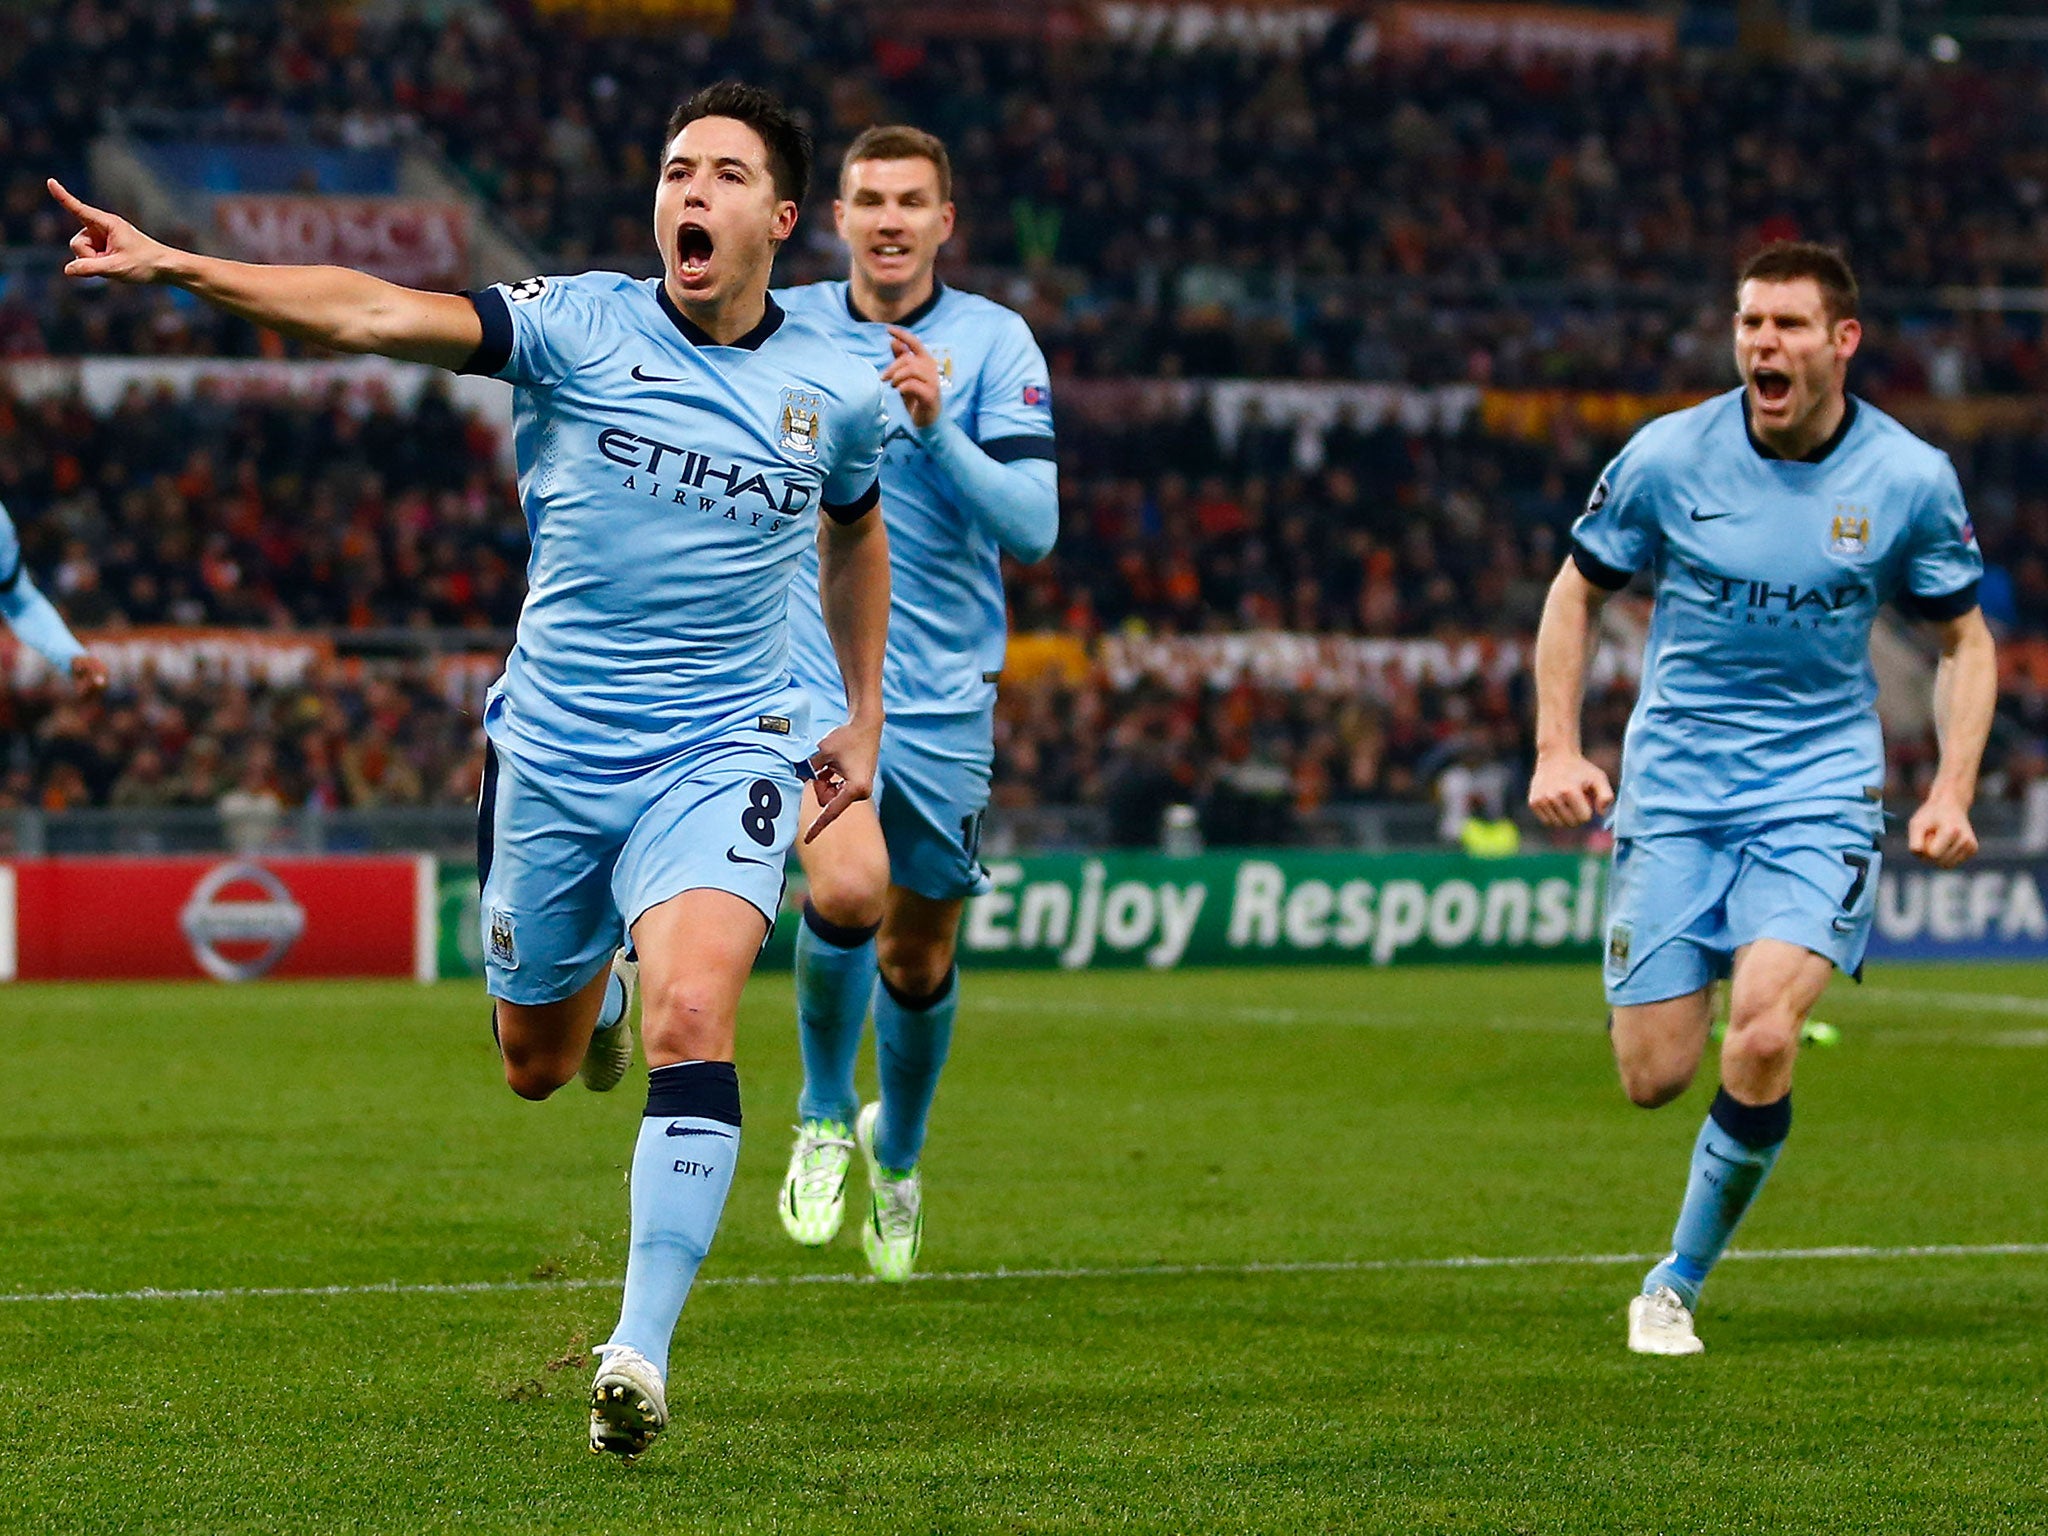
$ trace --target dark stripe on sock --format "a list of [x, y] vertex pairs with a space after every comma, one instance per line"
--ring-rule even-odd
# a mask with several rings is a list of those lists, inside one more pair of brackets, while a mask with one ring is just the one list
[[1792, 1113], [1790, 1093], [1773, 1103], [1757, 1106], [1746, 1105], [1736, 1100], [1722, 1087], [1710, 1109], [1710, 1117], [1729, 1135], [1752, 1151], [1762, 1151], [1780, 1144], [1789, 1135]]
[[929, 995], [918, 997], [904, 992], [891, 982], [885, 974], [879, 974], [880, 984], [899, 1007], [912, 1012], [927, 1011], [942, 1002], [953, 990], [957, 977], [957, 966], [951, 968], [938, 986]]
[[649, 1070], [646, 1117], [679, 1117], [707, 1119], [738, 1127], [742, 1124], [736, 1067], [732, 1063], [699, 1061], [657, 1067]]
[[803, 921], [817, 938], [827, 944], [840, 949], [853, 949], [865, 944], [875, 936], [881, 923], [853, 927], [838, 925], [820, 915], [807, 898], [803, 907]]

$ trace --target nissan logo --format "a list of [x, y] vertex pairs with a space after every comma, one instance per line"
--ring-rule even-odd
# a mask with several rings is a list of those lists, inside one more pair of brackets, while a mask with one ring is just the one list
[[[281, 961], [305, 930], [306, 914], [279, 877], [260, 865], [245, 862], [215, 866], [196, 886], [180, 914], [180, 928], [192, 948], [195, 959], [210, 977], [224, 981], [249, 981], [265, 975]], [[256, 887], [260, 898], [221, 899], [230, 886]], [[234, 946], [239, 955], [223, 953], [222, 946]]]

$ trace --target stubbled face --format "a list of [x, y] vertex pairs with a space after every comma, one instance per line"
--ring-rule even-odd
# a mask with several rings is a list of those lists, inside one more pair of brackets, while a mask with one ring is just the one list
[[879, 293], [898, 293], [920, 285], [931, 275], [939, 250], [954, 231], [954, 204], [941, 200], [937, 167], [924, 157], [859, 160], [846, 168], [834, 213], [839, 234], [850, 248], [856, 269]]
[[756, 287], [765, 290], [776, 247], [793, 232], [798, 213], [796, 203], [778, 198], [769, 167], [768, 149], [756, 130], [732, 118], [706, 117], [690, 123], [669, 143], [660, 175], [654, 210], [655, 233], [669, 286], [684, 303], [712, 307]]
[[1839, 397], [1844, 388], [1847, 364], [1860, 342], [1860, 324], [1852, 317], [1830, 323], [1819, 285], [1809, 277], [1783, 281], [1754, 279], [1741, 285], [1734, 331], [1736, 363], [1745, 386], [1752, 421], [1761, 436], [1797, 436], [1831, 398]]

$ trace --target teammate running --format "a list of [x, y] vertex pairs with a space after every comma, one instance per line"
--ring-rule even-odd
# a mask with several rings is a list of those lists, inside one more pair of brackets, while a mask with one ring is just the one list
[[106, 688], [109, 674], [103, 661], [89, 654], [27, 573], [17, 531], [4, 503], [0, 503], [0, 617], [5, 619], [17, 638], [44, 657], [51, 667], [71, 678], [78, 698], [92, 697]]
[[1702, 1285], [1770, 1171], [1790, 1130], [1793, 1065], [1802, 1025], [1835, 970], [1858, 974], [1876, 904], [1885, 766], [1868, 640], [1881, 603], [1933, 625], [1942, 652], [1934, 684], [1939, 770], [1907, 833], [1911, 852], [1946, 869], [1977, 851], [1969, 814], [1997, 691], [1993, 641], [1976, 604], [1982, 561], [1948, 458], [1844, 388], [1860, 335], [1856, 281], [1842, 256], [1829, 248], [1785, 242], [1765, 249], [1741, 273], [1733, 340], [1743, 387], [1645, 426], [1600, 477], [1546, 605], [1537, 642], [1538, 740], [1529, 804], [1546, 826], [1574, 827], [1607, 810], [1616, 795], [1579, 745], [1582, 682], [1593, 610], [1641, 568], [1652, 571], [1656, 603], [1639, 698], [1627, 734], [1615, 830], [1605, 972], [1613, 1048], [1626, 1094], [1644, 1108], [1666, 1104], [1689, 1086], [1708, 1038], [1712, 981], [1733, 975], [1719, 1094], [1698, 1137], [1670, 1255], [1650, 1270], [1629, 1309], [1629, 1348], [1649, 1355], [1699, 1353], [1693, 1318]]
[[[843, 159], [835, 219], [851, 253], [851, 278], [783, 292], [785, 305], [828, 329], [849, 357], [867, 360], [893, 388], [883, 475], [891, 529], [894, 598], [884, 682], [887, 716], [876, 799], [816, 836], [825, 805], [807, 793], [801, 856], [810, 887], [796, 959], [799, 1036], [805, 1072], [797, 1135], [779, 1205], [786, 1231], [801, 1244], [825, 1244], [840, 1229], [848, 1167], [857, 1141], [868, 1170], [871, 1196], [861, 1238], [870, 1266], [884, 1280], [907, 1280], [918, 1257], [922, 1228], [920, 1161], [930, 1104], [948, 1051], [958, 999], [954, 941], [965, 899], [983, 888], [976, 846], [990, 788], [995, 690], [1007, 639], [1001, 556], [1036, 562], [1052, 549], [1059, 519], [1047, 367], [1022, 317], [986, 299], [943, 286], [933, 267], [954, 226], [950, 161], [941, 140], [911, 127], [870, 128]], [[796, 674], [828, 720], [847, 714], [819, 605], [801, 581], [792, 589], [792, 656]], [[880, 1099], [860, 1108], [853, 1069], [872, 997]]]
[[[592, 1387], [591, 1449], [636, 1456], [667, 1423], [667, 1355], [677, 1316], [718, 1224], [739, 1151], [740, 1101], [733, 1054], [737, 999], [777, 909], [804, 776], [818, 787], [817, 833], [870, 792], [879, 746], [889, 560], [877, 504], [883, 393], [875, 376], [817, 328], [785, 314], [767, 293], [773, 255], [794, 229], [811, 165], [809, 136], [769, 93], [728, 81], [692, 96], [670, 119], [653, 210], [664, 276], [640, 282], [615, 274], [529, 279], [466, 296], [412, 292], [345, 269], [251, 267], [168, 249], [51, 185], [86, 227], [73, 241], [72, 276], [172, 283], [247, 319], [324, 345], [498, 376], [513, 382], [520, 491], [533, 543], [517, 641], [484, 715], [491, 746], [479, 819], [486, 966], [507, 1080], [523, 1098], [545, 1099], [587, 1059], [631, 1050], [609, 961], [628, 935], [642, 967], [648, 1098], [631, 1169], [631, 1244], [622, 1312]], [[809, 758], [809, 705], [788, 672], [788, 588], [814, 539], [821, 607], [850, 707]]]

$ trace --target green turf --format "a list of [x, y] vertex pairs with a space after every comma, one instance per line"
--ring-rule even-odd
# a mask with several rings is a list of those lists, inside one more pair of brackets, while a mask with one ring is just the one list
[[[1759, 1260], [1724, 1266], [1703, 1306], [1704, 1359], [1644, 1362], [1620, 1343], [1636, 1266], [1129, 1274], [1138, 1267], [1644, 1252], [1663, 1243], [1710, 1083], [1654, 1117], [1628, 1108], [1612, 1084], [1594, 975], [1570, 969], [972, 977], [927, 1160], [927, 1268], [1125, 1271], [1060, 1278], [703, 1286], [683, 1318], [670, 1394], [678, 1424], [636, 1467], [583, 1450], [587, 1344], [609, 1332], [617, 1296], [598, 1282], [620, 1271], [639, 1084], [531, 1107], [501, 1089], [474, 986], [18, 987], [0, 991], [0, 1292], [498, 1282], [536, 1286], [481, 1293], [0, 1302], [0, 1531], [65, 1532], [769, 1531], [2036, 1532], [2048, 1529], [2048, 1259], [2033, 1256]], [[1846, 1039], [1804, 1060], [1794, 1141], [1742, 1238], [1748, 1248], [2048, 1241], [2048, 975], [2036, 969], [1895, 969], [1824, 1004]], [[786, 982], [752, 988], [741, 1033], [749, 1145], [707, 1279], [852, 1275], [861, 1263], [851, 1232], [823, 1253], [789, 1247], [771, 1211], [797, 1079]]]

